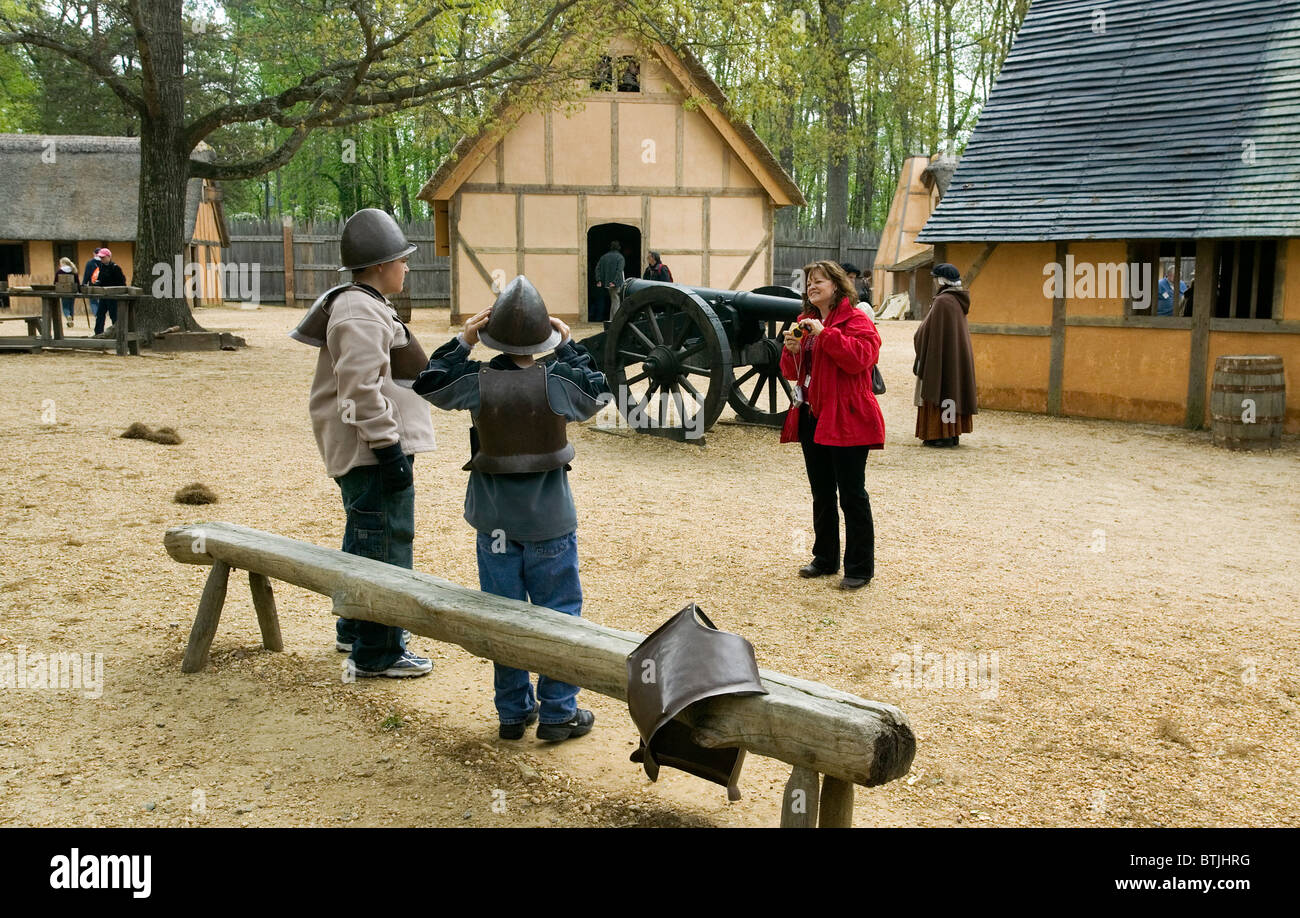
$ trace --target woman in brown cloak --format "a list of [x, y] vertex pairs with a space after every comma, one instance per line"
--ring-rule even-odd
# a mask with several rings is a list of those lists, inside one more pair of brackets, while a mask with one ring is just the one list
[[914, 335], [915, 362], [913, 369], [917, 379], [914, 401], [918, 411], [915, 434], [925, 446], [953, 447], [958, 446], [960, 434], [972, 432], [972, 417], [977, 411], [973, 353], [967, 321], [970, 304], [970, 293], [961, 287], [960, 273], [952, 264], [936, 265], [931, 274], [939, 291], [926, 317]]

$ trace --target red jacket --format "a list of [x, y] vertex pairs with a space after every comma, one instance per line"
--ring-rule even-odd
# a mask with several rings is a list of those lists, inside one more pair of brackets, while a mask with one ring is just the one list
[[[883, 416], [871, 387], [871, 369], [877, 362], [882, 341], [873, 321], [861, 310], [844, 298], [825, 320], [823, 331], [814, 338], [807, 339], [798, 358], [783, 348], [780, 365], [783, 377], [801, 383], [808, 374], [808, 351], [811, 345], [811, 380], [805, 397], [817, 419], [814, 443], [830, 446], [865, 446], [883, 447], [885, 436]], [[798, 412], [793, 410], [788, 413], [780, 442], [798, 442]]]

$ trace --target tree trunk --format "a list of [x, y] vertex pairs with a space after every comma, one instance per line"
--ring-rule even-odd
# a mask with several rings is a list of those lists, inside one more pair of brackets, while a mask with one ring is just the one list
[[848, 257], [844, 232], [847, 228], [848, 213], [849, 163], [847, 135], [852, 105], [849, 63], [844, 47], [844, 0], [829, 0], [822, 5], [827, 32], [830, 78], [828, 87], [830, 98], [830, 128], [828, 140], [826, 225], [832, 237], [838, 240], [839, 246], [838, 260], [843, 261]]
[[[143, 288], [150, 298], [142, 300], [136, 312], [138, 331], [146, 342], [157, 332], [177, 324], [187, 330], [201, 330], [184, 299], [184, 254], [190, 235], [184, 224], [189, 155], [183, 139], [185, 106], [182, 76], [183, 44], [180, 0], [147, 0], [141, 4], [141, 14], [149, 40], [151, 76], [146, 75], [146, 102], [151, 110], [141, 118], [139, 204], [132, 284]], [[182, 275], [176, 276], [177, 261], [182, 264]]]

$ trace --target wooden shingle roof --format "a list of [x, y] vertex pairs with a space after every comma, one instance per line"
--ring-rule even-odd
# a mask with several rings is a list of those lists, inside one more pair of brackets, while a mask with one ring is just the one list
[[1262, 237], [1300, 236], [1300, 0], [1037, 0], [1032, 5], [944, 197], [919, 238], [921, 242]]

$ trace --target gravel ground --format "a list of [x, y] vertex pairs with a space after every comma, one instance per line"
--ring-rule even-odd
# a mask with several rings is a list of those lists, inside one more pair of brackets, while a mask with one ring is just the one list
[[[918, 735], [917, 759], [908, 778], [857, 793], [856, 825], [1300, 825], [1295, 763], [1300, 756], [1300, 445], [1292, 438], [1275, 454], [1241, 455], [1214, 449], [1206, 432], [985, 411], [957, 451], [924, 450], [911, 435], [911, 322], [882, 323], [888, 443], [867, 465], [877, 532], [877, 579], [853, 595], [795, 576], [812, 542], [810, 504], [799, 453], [769, 430], [720, 423], [701, 447], [571, 427], [587, 618], [646, 633], [691, 600], [754, 643], [760, 664], [902, 707]], [[742, 777], [743, 800], [728, 805], [723, 789], [667, 770], [654, 785], [628, 760], [636, 736], [624, 705], [588, 692], [581, 697], [599, 718], [591, 736], [557, 746], [496, 740], [489, 663], [418, 636], [413, 645], [437, 664], [427, 679], [341, 684], [327, 599], [277, 583], [286, 653], [263, 652], [242, 573], [235, 575], [208, 669], [182, 677], [178, 665], [207, 569], [173, 563], [161, 546], [166, 527], [209, 519], [228, 520], [321, 544], [339, 544], [343, 519], [336, 486], [323, 473], [304, 407], [315, 353], [285, 337], [301, 311], [201, 309], [201, 323], [247, 337], [247, 350], [127, 359], [88, 354], [1, 355], [0, 654], [102, 653], [103, 692], [0, 688], [0, 825], [776, 825], [787, 766], [751, 756]], [[435, 411], [440, 450], [417, 461], [417, 568], [476, 586], [473, 537], [461, 517], [468, 418]], [[447, 336], [447, 311], [418, 311], [413, 326], [430, 351]], [[134, 421], [177, 429], [179, 446], [117, 438]], [[216, 491], [217, 505], [178, 506], [171, 495], [195, 481]], [[975, 686], [957, 680], [962, 659], [977, 661]]]

